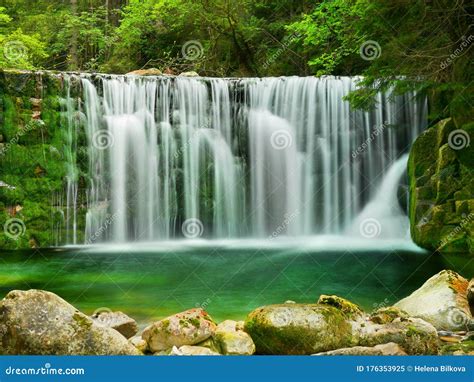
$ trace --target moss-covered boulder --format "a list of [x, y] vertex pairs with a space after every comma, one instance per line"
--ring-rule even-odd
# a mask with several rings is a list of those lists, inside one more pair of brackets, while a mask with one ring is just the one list
[[474, 146], [470, 143], [474, 138], [474, 123], [468, 123], [458, 127], [451, 119], [445, 119], [421, 134], [414, 143], [411, 150], [408, 166], [408, 170], [410, 186], [410, 207], [409, 212], [412, 238], [418, 245], [429, 250], [436, 250], [443, 253], [451, 253], [474, 254]]
[[168, 317], [162, 320], [156, 322], [145, 328], [142, 334], [142, 338], [147, 342], [148, 349], [152, 352], [159, 352], [174, 347], [172, 346], [180, 347], [184, 345], [195, 345], [211, 337], [217, 326], [207, 312], [200, 308], [194, 308]]
[[466, 330], [471, 324], [472, 318], [467, 299], [467, 293], [468, 281], [458, 274], [450, 270], [443, 270], [429, 279], [418, 289], [409, 296], [396, 303], [394, 306], [406, 312], [411, 316], [419, 317], [435, 326], [439, 330]]
[[312, 354], [344, 347], [351, 346], [352, 330], [347, 316], [340, 310], [330, 305], [316, 304], [293, 304], [286, 304], [270, 305], [258, 308], [251, 312], [246, 319], [244, 329], [253, 339], [258, 354], [283, 354], [293, 355]]
[[119, 333], [113, 329], [96, 324], [93, 320], [56, 295], [50, 292], [37, 290], [20, 291], [16, 290], [10, 292], [0, 303], [0, 353], [6, 355], [135, 355], [142, 354]]

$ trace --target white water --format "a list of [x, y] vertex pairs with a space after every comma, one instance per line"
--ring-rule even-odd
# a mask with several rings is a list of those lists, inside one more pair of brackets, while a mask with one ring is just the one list
[[[198, 223], [192, 237], [213, 238], [246, 238], [354, 234], [355, 226], [367, 217], [383, 220], [382, 238], [401, 237], [401, 218], [406, 222], [396, 197], [399, 180], [406, 165], [402, 160], [393, 165], [405, 153], [424, 126], [426, 118], [426, 102], [414, 99], [412, 94], [390, 98], [390, 94], [379, 94], [377, 108], [372, 112], [355, 111], [341, 98], [356, 87], [357, 78], [326, 78], [298, 77], [232, 80], [193, 78], [114, 76], [93, 78], [85, 75], [81, 78], [83, 90], [84, 128], [88, 143], [88, 158], [86, 243], [166, 240], [188, 236], [182, 223], [191, 220]], [[68, 187], [68, 206], [75, 205], [77, 186], [72, 182]], [[76, 243], [67, 237], [68, 243]]]
[[[405, 213], [401, 208], [397, 194], [398, 188], [401, 178], [405, 171], [409, 155], [405, 154], [392, 165], [383, 180], [375, 196], [364, 208], [354, 221], [349, 232], [352, 235], [363, 237], [371, 237], [383, 239], [395, 239], [409, 236], [409, 221]], [[371, 227], [371, 223], [375, 223], [376, 226]], [[377, 230], [372, 232], [372, 229]]]

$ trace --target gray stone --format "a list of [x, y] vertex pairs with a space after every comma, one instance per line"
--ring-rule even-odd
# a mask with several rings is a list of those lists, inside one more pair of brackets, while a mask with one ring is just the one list
[[169, 355], [190, 356], [213, 356], [220, 355], [220, 354], [209, 349], [209, 348], [198, 346], [184, 345], [178, 348], [175, 345], [172, 349]]
[[20, 291], [16, 290], [10, 292], [0, 303], [0, 353], [7, 355], [136, 355], [141, 353], [126, 340], [123, 336], [113, 329], [96, 324], [93, 320], [56, 295], [50, 292], [37, 290]]
[[443, 270], [429, 279], [417, 290], [407, 297], [396, 303], [395, 306], [406, 312], [411, 316], [418, 317], [430, 323], [439, 330], [447, 330], [451, 331], [466, 330], [469, 326], [472, 319], [466, 295], [468, 285], [468, 281], [455, 272], [448, 270]]
[[130, 338], [134, 336], [138, 331], [138, 326], [136, 321], [125, 314], [121, 312], [110, 312], [104, 311], [96, 314], [91, 317], [97, 323], [101, 325], [109, 327], [116, 330], [126, 338]]

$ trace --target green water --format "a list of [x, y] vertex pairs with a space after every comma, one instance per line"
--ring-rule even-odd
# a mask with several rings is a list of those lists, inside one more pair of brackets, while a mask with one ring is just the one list
[[474, 273], [472, 261], [452, 257], [447, 259], [438, 255], [388, 250], [347, 252], [339, 250], [334, 251], [263, 248], [218, 247], [210, 245], [195, 248], [187, 247], [163, 250], [159, 248], [142, 250], [131, 247], [125, 249], [93, 250], [69, 249], [35, 250], [19, 252], [0, 252], [0, 293], [2, 297], [11, 289], [44, 289], [56, 293], [81, 310], [89, 314], [100, 308], [119, 309], [143, 323], [193, 307], [202, 306], [217, 320], [229, 319], [243, 319], [247, 313], [258, 306], [292, 300], [299, 302], [315, 302], [321, 294], [336, 294], [347, 298], [370, 310], [377, 306], [389, 305], [412, 292], [428, 278], [444, 268], [454, 269], [466, 277], [472, 277]]

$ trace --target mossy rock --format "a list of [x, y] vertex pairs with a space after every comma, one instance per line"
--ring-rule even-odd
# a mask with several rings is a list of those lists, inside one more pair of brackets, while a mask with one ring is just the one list
[[265, 306], [257, 309], [250, 313], [246, 319], [244, 329], [253, 339], [258, 354], [266, 354], [295, 355], [312, 354], [344, 347], [350, 346], [352, 338], [351, 325], [346, 316], [341, 310], [329, 305], [317, 304], [280, 304]]
[[[474, 124], [470, 123], [463, 125], [463, 129], [458, 130], [450, 118], [441, 121], [421, 134], [414, 143], [411, 150], [408, 166], [410, 197], [409, 213], [412, 239], [420, 246], [429, 250], [444, 253], [474, 254], [474, 203], [463, 203], [461, 207], [457, 201], [471, 200], [474, 196], [473, 192], [474, 186], [473, 145], [466, 143], [472, 139]], [[466, 144], [456, 146], [453, 138], [456, 134], [464, 139]]]
[[356, 304], [351, 302], [348, 300], [338, 296], [334, 295], [321, 295], [319, 298], [317, 303], [320, 304], [332, 306], [336, 308], [345, 314], [349, 318], [353, 318], [364, 313], [362, 309]]
[[142, 338], [147, 342], [148, 349], [153, 353], [162, 351], [174, 347], [172, 346], [195, 345], [204, 341], [212, 336], [216, 328], [216, 324], [208, 314], [201, 307], [178, 313], [156, 322], [145, 328], [142, 334]]
[[393, 322], [393, 321], [398, 318], [402, 319], [406, 319], [410, 316], [406, 312], [394, 306], [388, 307], [383, 307], [376, 310], [370, 314], [369, 319], [373, 322], [377, 324], [385, 324]]

